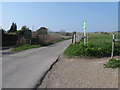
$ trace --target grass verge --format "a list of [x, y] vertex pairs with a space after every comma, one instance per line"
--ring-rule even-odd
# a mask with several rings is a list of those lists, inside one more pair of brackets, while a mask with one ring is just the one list
[[[112, 44], [112, 35], [110, 34], [105, 35], [107, 34], [92, 34], [90, 35], [89, 36], [89, 42], [84, 45], [83, 42], [82, 42], [78, 44], [71, 44], [64, 52], [64, 53], [68, 58], [72, 58], [76, 56], [79, 57], [95, 57], [99, 58], [103, 57], [107, 57], [111, 56], [111, 52], [112, 48], [111, 50]], [[114, 56], [119, 56], [120, 54], [120, 45], [117, 43], [115, 43], [114, 54]]]
[[120, 66], [120, 60], [112, 59], [111, 59], [105, 64], [103, 65], [107, 68], [119, 68]]
[[36, 48], [43, 46], [46, 46], [56, 43], [66, 40], [71, 39], [69, 38], [65, 38], [57, 40], [56, 40], [50, 43], [45, 44], [41, 45], [33, 45], [27, 44], [19, 45], [15, 48], [14, 48], [10, 51], [20, 51], [29, 49]]
[[41, 47], [41, 45], [36, 45], [24, 44], [25, 45], [20, 45], [15, 48], [14, 48], [10, 51], [18, 51], [27, 50], [28, 49]]

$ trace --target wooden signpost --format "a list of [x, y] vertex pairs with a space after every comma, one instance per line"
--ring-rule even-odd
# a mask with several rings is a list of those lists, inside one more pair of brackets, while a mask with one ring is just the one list
[[86, 43], [86, 21], [83, 21], [83, 25], [84, 35], [84, 46]]
[[[82, 38], [81, 39], [83, 38], [84, 40], [84, 45], [85, 45], [87, 41], [88, 43], [88, 35], [86, 33], [86, 20], [84, 20], [82, 24], [83, 26], [84, 34]], [[77, 32], [73, 32], [72, 37], [72, 43], [75, 44], [76, 44], [77, 41], [80, 41], [80, 36], [75, 33]]]

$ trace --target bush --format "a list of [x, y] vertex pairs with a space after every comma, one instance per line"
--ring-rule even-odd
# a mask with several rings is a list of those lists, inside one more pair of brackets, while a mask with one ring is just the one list
[[2, 46], [5, 46], [16, 45], [16, 44], [18, 37], [17, 35], [7, 34], [3, 33], [5, 34], [2, 34]]
[[62, 39], [60, 38], [62, 37], [48, 35], [39, 35], [38, 40], [39, 44], [45, 46], [49, 45], [54, 43], [54, 41]]
[[105, 64], [103, 65], [107, 68], [116, 68], [120, 67], [120, 60], [112, 59], [111, 59]]

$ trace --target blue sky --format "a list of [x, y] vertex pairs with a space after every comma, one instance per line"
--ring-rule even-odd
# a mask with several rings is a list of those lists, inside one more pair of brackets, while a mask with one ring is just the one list
[[16, 22], [19, 30], [23, 25], [29, 26], [28, 27], [31, 29], [34, 24], [34, 30], [36, 30], [43, 26], [48, 28], [49, 30], [54, 31], [58, 31], [63, 30], [72, 32], [75, 31], [79, 32], [83, 32], [82, 25], [82, 21], [85, 20], [87, 21], [87, 31], [89, 32], [102, 31], [106, 31], [111, 32], [109, 31], [114, 31], [118, 30], [118, 3], [116, 2], [3, 2], [2, 5], [2, 28], [6, 29], [7, 30], [9, 29], [12, 23], [12, 22]]

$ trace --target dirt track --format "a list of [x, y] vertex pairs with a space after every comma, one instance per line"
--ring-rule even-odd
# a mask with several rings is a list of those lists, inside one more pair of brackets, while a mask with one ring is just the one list
[[66, 58], [62, 55], [61, 57], [60, 55], [59, 61], [55, 64], [50, 72], [48, 72], [48, 73], [43, 81], [42, 85], [38, 87], [41, 88], [118, 88], [118, 69], [112, 69], [104, 68], [103, 64], [105, 64], [108, 60], [110, 58], [88, 59], [83, 59], [85, 58], [77, 59], [70, 59], [70, 60]]

